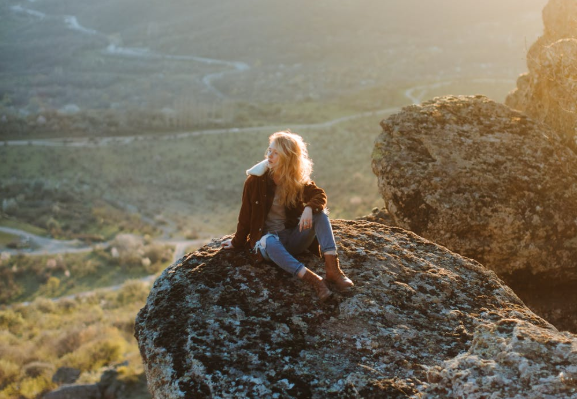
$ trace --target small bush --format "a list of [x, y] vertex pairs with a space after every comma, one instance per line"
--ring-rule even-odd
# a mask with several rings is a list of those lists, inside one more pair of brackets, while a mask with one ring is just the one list
[[40, 312], [45, 314], [48, 313], [55, 313], [57, 309], [57, 307], [53, 300], [48, 299], [48, 298], [39, 297], [32, 302], [31, 306], [36, 310]]
[[93, 292], [86, 295], [85, 295], [78, 299], [81, 304], [84, 305], [97, 305], [101, 302], [100, 296], [96, 293]]
[[185, 238], [189, 240], [194, 240], [199, 238], [199, 235], [197, 231], [196, 230], [192, 230], [190, 231], [186, 231], [185, 234]]
[[8, 384], [14, 381], [19, 375], [20, 371], [20, 367], [15, 363], [9, 360], [5, 359], [0, 359], [0, 389], [2, 389]]
[[108, 366], [121, 361], [125, 348], [125, 344], [121, 338], [107, 337], [94, 342], [90, 342], [73, 352], [68, 354], [61, 359], [62, 365], [79, 369], [84, 372], [98, 369], [105, 366]]
[[14, 334], [17, 334], [25, 324], [25, 320], [23, 318], [21, 314], [15, 312], [10, 309], [4, 311], [0, 311], [0, 327], [9, 331]]
[[16, 313], [21, 314], [26, 320], [29, 316], [33, 311], [30, 306], [21, 303], [17, 303], [17, 304], [12, 305], [11, 309]]
[[117, 248], [121, 256], [128, 253], [138, 252], [142, 248], [143, 244], [143, 238], [130, 234], [119, 234], [111, 243], [110, 245]]
[[146, 247], [144, 251], [144, 256], [151, 260], [152, 264], [160, 262], [165, 262], [171, 259], [172, 253], [172, 248], [163, 245], [157, 244], [153, 244]]
[[19, 382], [19, 389], [20, 397], [27, 399], [32, 399], [36, 398], [42, 394], [56, 388], [56, 384], [52, 383], [51, 379], [41, 376], [40, 377], [30, 378], [25, 378]]
[[48, 297], [53, 297], [57, 296], [60, 288], [60, 279], [54, 276], [50, 276], [44, 285], [41, 286], [39, 290], [40, 293]]
[[135, 323], [134, 316], [133, 318], [132, 315], [127, 318], [123, 320], [118, 320], [113, 323], [113, 326], [119, 330], [120, 331], [129, 334], [130, 336], [134, 335], [134, 329]]
[[55, 369], [53, 365], [49, 363], [37, 361], [35, 361], [25, 365], [22, 369], [22, 371], [26, 377], [36, 378], [37, 377], [44, 377], [48, 379], [51, 379], [54, 373]]
[[141, 256], [137, 253], [127, 253], [119, 256], [118, 263], [122, 268], [128, 269], [132, 269], [141, 268], [142, 266], [142, 260]]
[[96, 273], [101, 265], [96, 259], [90, 259], [84, 262], [82, 261], [76, 262], [70, 265], [70, 273], [73, 278], [81, 278]]
[[55, 345], [55, 351], [58, 357], [61, 357], [76, 350], [82, 345], [83, 341], [81, 331], [82, 330], [76, 329], [72, 330], [63, 332], [63, 334], [58, 340]]
[[29, 357], [35, 353], [35, 345], [31, 341], [23, 339], [21, 336], [13, 334], [6, 330], [0, 329], [2, 333], [0, 336], [0, 359], [12, 362], [19, 365], [30, 361], [37, 360], [37, 358], [33, 359]]
[[11, 269], [4, 269], [0, 271], [0, 303], [7, 303], [11, 301], [15, 298], [22, 294], [23, 290], [22, 286], [15, 281], [14, 274]]
[[78, 303], [76, 300], [69, 298], [63, 298], [57, 301], [57, 307], [61, 312], [62, 313], [71, 313], [77, 309], [78, 309]]
[[138, 303], [144, 302], [148, 295], [149, 291], [149, 287], [144, 283], [140, 281], [136, 280], [128, 280], [122, 287], [117, 294], [116, 303], [121, 306], [124, 305], [137, 302]]

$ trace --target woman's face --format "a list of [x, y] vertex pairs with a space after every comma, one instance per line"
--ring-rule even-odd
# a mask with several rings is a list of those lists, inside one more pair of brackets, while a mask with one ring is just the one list
[[273, 169], [277, 166], [279, 161], [280, 155], [277, 150], [276, 143], [273, 141], [269, 146], [267, 151], [267, 155], [268, 163], [270, 168]]

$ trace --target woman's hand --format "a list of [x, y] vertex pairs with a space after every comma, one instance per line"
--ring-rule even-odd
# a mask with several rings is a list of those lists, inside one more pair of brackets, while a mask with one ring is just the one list
[[313, 213], [311, 208], [307, 206], [304, 210], [301, 216], [299, 224], [299, 231], [302, 231], [306, 229], [312, 228], [313, 224], [312, 219]]
[[227, 239], [221, 243], [221, 247], [224, 249], [234, 249], [234, 246], [232, 244], [232, 239]]

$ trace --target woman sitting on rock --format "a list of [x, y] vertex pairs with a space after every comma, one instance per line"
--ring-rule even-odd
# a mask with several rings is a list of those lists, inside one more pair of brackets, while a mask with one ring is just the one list
[[[312, 163], [302, 136], [288, 132], [276, 132], [269, 137], [269, 146], [266, 152], [266, 159], [246, 171], [248, 176], [245, 181], [236, 234], [233, 239], [224, 241], [221, 246], [226, 249], [244, 249], [248, 244], [256, 257], [274, 262], [283, 269], [313, 286], [321, 301], [327, 300], [332, 294], [324, 281], [331, 283], [340, 291], [353, 287], [353, 283], [340, 269], [336, 245], [330, 222], [326, 212], [327, 197], [323, 189], [317, 187], [310, 177], [312, 170]], [[307, 268], [294, 257], [310, 247], [318, 253], [318, 244], [324, 257], [326, 270], [326, 279], [322, 278]]]

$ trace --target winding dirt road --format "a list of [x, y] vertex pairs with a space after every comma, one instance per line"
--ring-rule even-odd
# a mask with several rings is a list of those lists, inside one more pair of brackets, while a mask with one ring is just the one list
[[[78, 147], [94, 147], [110, 145], [128, 144], [136, 140], [168, 140], [205, 135], [262, 131], [272, 131], [282, 129], [288, 125], [294, 128], [319, 129], [331, 127], [337, 124], [359, 118], [376, 115], [382, 118], [388, 114], [398, 111], [401, 107], [393, 107], [385, 109], [370, 111], [341, 117], [320, 123], [271, 125], [258, 127], [216, 129], [212, 129], [163, 135], [159, 136], [143, 135], [105, 137], [96, 139], [92, 138], [59, 138], [36, 140], [5, 140], [3, 145], [16, 146], [31, 145], [35, 146]], [[210, 65], [216, 65], [230, 68], [230, 70], [210, 73], [203, 77], [202, 81], [206, 88], [218, 98], [226, 98], [225, 94], [221, 92], [213, 85], [213, 81], [219, 79], [228, 74], [236, 74], [248, 71], [252, 68], [244, 62], [222, 60], [190, 55], [169, 55], [151, 51], [147, 48], [127, 47], [119, 46], [111, 41], [107, 35], [81, 25], [76, 16], [66, 15], [49, 15], [30, 8], [28, 3], [26, 7], [19, 5], [10, 6], [13, 12], [24, 14], [32, 18], [42, 20], [47, 18], [60, 19], [70, 29], [82, 34], [106, 38], [108, 45], [102, 51], [109, 55], [153, 60], [154, 59], [166, 59], [198, 62]], [[428, 92], [434, 89], [453, 84], [455, 80], [444, 80], [425, 85], [418, 85], [407, 89], [404, 94], [411, 104], [417, 104], [423, 101]], [[504, 82], [511, 83], [514, 87], [515, 81], [511, 79], [472, 79], [473, 82]]]
[[218, 98], [226, 98], [226, 95], [220, 91], [213, 85], [213, 81], [227, 75], [246, 71], [250, 69], [249, 65], [243, 62], [237, 61], [229, 61], [191, 55], [173, 55], [154, 52], [147, 48], [133, 47], [126, 47], [120, 46], [113, 42], [108, 35], [80, 24], [76, 16], [68, 15], [51, 15], [32, 9], [28, 3], [26, 6], [20, 5], [14, 5], [10, 7], [13, 12], [26, 15], [32, 18], [39, 20], [51, 19], [60, 20], [65, 24], [67, 28], [84, 35], [97, 37], [108, 41], [108, 45], [101, 51], [105, 54], [115, 56], [155, 60], [160, 59], [197, 62], [212, 65], [218, 65], [231, 69], [219, 72], [207, 74], [201, 80], [205, 87]]
[[[4, 140], [4, 146], [32, 146], [59, 147], [102, 147], [110, 145], [129, 144], [135, 141], [148, 140], [170, 140], [207, 135], [254, 132], [270, 132], [285, 128], [289, 126], [294, 129], [325, 129], [341, 123], [360, 118], [372, 116], [383, 118], [392, 113], [400, 111], [402, 106], [364, 112], [337, 118], [323, 122], [306, 124], [286, 123], [282, 125], [273, 125], [253, 127], [234, 128], [212, 129], [165, 134], [159, 136], [151, 135], [111, 136], [99, 138], [60, 138], [29, 140]], [[449, 86], [456, 82], [452, 80], [448, 80], [424, 85], [419, 85], [406, 89], [404, 94], [411, 104], [420, 104], [430, 91], [445, 86]], [[516, 83], [511, 79], [472, 79], [471, 81], [477, 83]]]
[[[20, 237], [21, 241], [27, 244], [27, 248], [17, 249], [2, 249], [0, 252], [5, 252], [11, 254], [42, 255], [49, 255], [90, 252], [97, 247], [105, 248], [111, 245], [110, 241], [106, 242], [102, 242], [95, 245], [88, 245], [79, 240], [59, 240], [35, 235], [22, 230], [0, 226], [0, 232], [4, 232], [16, 236]], [[207, 243], [210, 239], [196, 239], [192, 240], [172, 239], [162, 239], [154, 241], [155, 243], [172, 246], [175, 248], [173, 255], [172, 262], [175, 262], [184, 256], [186, 248], [191, 247], [199, 247]]]

